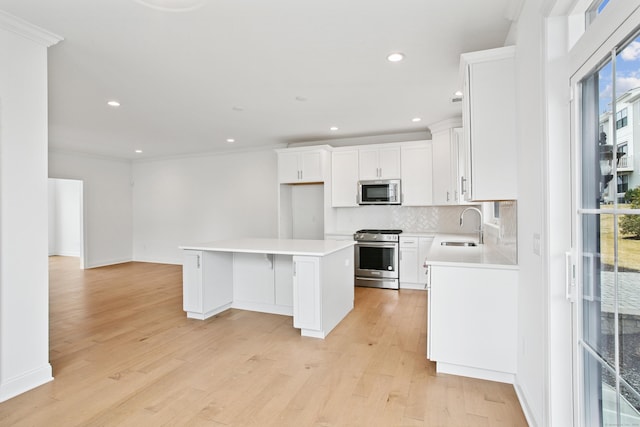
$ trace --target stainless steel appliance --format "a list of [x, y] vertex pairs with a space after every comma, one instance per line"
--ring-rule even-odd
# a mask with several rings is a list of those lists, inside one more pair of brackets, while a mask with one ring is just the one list
[[380, 180], [358, 181], [358, 203], [361, 205], [401, 205], [401, 188], [399, 179], [392, 179], [388, 180]]
[[365, 229], [357, 231], [354, 235], [354, 240], [356, 240], [355, 251], [355, 286], [361, 286], [394, 289], [399, 289], [399, 235], [403, 230], [391, 230]]

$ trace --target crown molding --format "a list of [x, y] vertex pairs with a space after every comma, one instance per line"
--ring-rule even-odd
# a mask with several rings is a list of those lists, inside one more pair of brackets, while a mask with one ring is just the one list
[[45, 47], [49, 47], [56, 44], [62, 40], [63, 38], [51, 32], [30, 23], [22, 19], [1, 10], [0, 11], [0, 28], [13, 33], [17, 34], [26, 38]]

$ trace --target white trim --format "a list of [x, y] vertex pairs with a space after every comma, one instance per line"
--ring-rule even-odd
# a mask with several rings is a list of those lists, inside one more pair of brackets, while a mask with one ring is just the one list
[[64, 39], [62, 37], [44, 29], [34, 25], [22, 19], [8, 13], [4, 11], [0, 10], [0, 28], [19, 35], [39, 44], [45, 47], [49, 47], [56, 44]]
[[608, 53], [634, 32], [640, 22], [640, 0], [625, 0], [623, 1], [613, 1], [608, 4], [599, 17], [582, 36], [571, 50], [569, 56], [569, 73], [573, 81], [577, 74], [581, 78], [587, 74], [604, 60], [608, 60]]
[[511, 384], [515, 384], [515, 374], [513, 373], [503, 372], [465, 366], [448, 363], [437, 362], [436, 367], [436, 372], [461, 376]]
[[527, 423], [530, 427], [537, 427], [538, 424], [535, 422], [535, 418], [533, 413], [526, 399], [526, 394], [521, 388], [517, 380], [514, 385], [514, 389], [517, 397], [526, 419]]
[[37, 369], [25, 373], [17, 377], [11, 379], [5, 382], [0, 383], [0, 402], [3, 402], [16, 396], [53, 380], [51, 365], [48, 363]]

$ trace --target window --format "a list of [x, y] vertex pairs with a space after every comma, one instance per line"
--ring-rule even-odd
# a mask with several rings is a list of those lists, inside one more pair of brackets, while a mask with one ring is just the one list
[[592, 4], [587, 10], [585, 14], [586, 24], [587, 27], [594, 22], [597, 17], [602, 11], [606, 7], [610, 0], [595, 0]]
[[[618, 179], [617, 190], [618, 194], [623, 193], [624, 195], [629, 188], [629, 175], [618, 175]], [[618, 197], [618, 201], [622, 203], [624, 202], [624, 196], [623, 194], [622, 198]]]
[[627, 108], [623, 108], [623, 109], [617, 112], [616, 115], [616, 129], [619, 129], [626, 126], [627, 124]]

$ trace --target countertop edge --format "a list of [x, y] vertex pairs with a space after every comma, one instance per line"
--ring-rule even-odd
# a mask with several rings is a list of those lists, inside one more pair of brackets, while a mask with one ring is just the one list
[[[243, 247], [232, 244], [234, 241], [226, 241], [202, 243], [187, 245], [182, 245], [177, 248], [184, 250], [193, 250], [219, 252], [248, 253], [261, 254], [287, 255], [298, 256], [314, 256], [323, 257], [355, 245], [355, 241], [349, 241], [327, 240], [333, 243], [334, 247], [324, 251], [296, 249], [289, 249], [262, 247], [257, 247], [253, 248]], [[297, 239], [271, 239], [273, 240], [293, 241]], [[236, 241], [239, 242], [245, 239], [237, 239]]]

